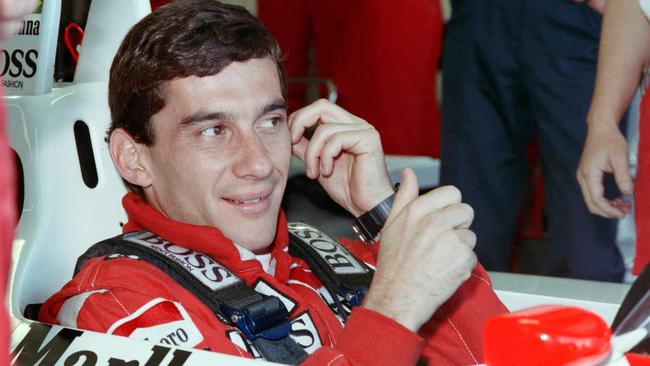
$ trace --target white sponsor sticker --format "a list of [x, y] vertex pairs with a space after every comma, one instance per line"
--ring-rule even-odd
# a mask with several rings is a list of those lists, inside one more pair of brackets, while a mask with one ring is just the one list
[[366, 268], [340, 243], [319, 230], [309, 225], [302, 223], [290, 223], [288, 226], [289, 231], [301, 239], [305, 243], [311, 247], [337, 274], [367, 274]]
[[60, 366], [73, 365], [104, 366], [117, 365], [196, 366], [213, 365], [246, 366], [277, 365], [260, 360], [255, 360], [195, 349], [155, 344], [146, 341], [63, 327], [22, 320], [19, 325], [12, 331], [10, 350], [12, 354], [11, 364], [26, 366], [47, 365]]
[[107, 333], [128, 336], [129, 338], [140, 339], [173, 346], [194, 347], [203, 341], [203, 337], [199, 330], [183, 306], [179, 303], [160, 298], [157, 298], [144, 305], [135, 312], [126, 317], [121, 319], [116, 322], [108, 329]]
[[292, 329], [290, 335], [293, 340], [304, 349], [307, 353], [311, 354], [321, 347], [322, 347], [322, 343], [315, 326], [307, 311], [300, 316], [292, 320], [291, 323]]
[[184, 248], [169, 242], [149, 232], [138, 232], [124, 235], [123, 239], [150, 248], [163, 255], [171, 259], [185, 269], [202, 283], [212, 290], [215, 291], [243, 281], [238, 277], [204, 253]]

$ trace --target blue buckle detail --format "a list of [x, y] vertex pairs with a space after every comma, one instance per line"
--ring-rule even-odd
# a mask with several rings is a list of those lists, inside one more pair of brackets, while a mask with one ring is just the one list
[[364, 298], [367, 292], [367, 288], [352, 288], [340, 286], [337, 291], [349, 304], [353, 307], [360, 305]]
[[221, 304], [221, 309], [228, 319], [251, 341], [259, 337], [271, 340], [277, 340], [286, 337], [291, 332], [291, 324], [288, 318], [289, 314], [287, 309], [279, 298], [271, 296], [267, 296], [262, 300], [251, 304], [239, 309], [236, 309], [225, 304]]

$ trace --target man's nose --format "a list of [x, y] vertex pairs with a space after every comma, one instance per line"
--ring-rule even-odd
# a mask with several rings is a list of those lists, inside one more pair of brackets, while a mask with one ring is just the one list
[[234, 168], [234, 172], [239, 178], [262, 179], [267, 177], [272, 173], [273, 167], [271, 158], [264, 142], [258, 135], [251, 135], [240, 140], [240, 145], [238, 149], [238, 158]]

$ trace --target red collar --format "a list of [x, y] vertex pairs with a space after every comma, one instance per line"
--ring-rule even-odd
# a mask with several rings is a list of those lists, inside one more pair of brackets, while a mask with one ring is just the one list
[[[128, 215], [128, 221], [123, 228], [123, 232], [142, 230], [147, 230], [154, 233], [167, 240], [183, 247], [205, 253], [246, 280], [254, 281], [257, 276], [251, 276], [251, 274], [262, 274], [263, 270], [259, 262], [255, 260], [241, 260], [239, 252], [232, 241], [224, 236], [220, 230], [214, 227], [193, 225], [183, 223], [172, 220], [147, 204], [142, 197], [130, 191], [123, 197], [122, 203]], [[288, 235], [286, 218], [284, 212], [280, 209], [275, 238], [271, 250], [272, 256], [276, 261], [275, 278], [284, 284], [289, 277], [291, 258], [288, 253]]]

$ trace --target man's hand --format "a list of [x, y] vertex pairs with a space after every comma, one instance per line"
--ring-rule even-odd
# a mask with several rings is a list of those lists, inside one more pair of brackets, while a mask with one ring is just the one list
[[590, 125], [585, 145], [577, 172], [577, 176], [585, 201], [590, 212], [608, 218], [621, 218], [630, 211], [630, 203], [620, 198], [609, 200], [604, 196], [603, 178], [606, 173], [613, 173], [619, 190], [624, 194], [632, 194], [634, 188], [629, 169], [628, 144], [616, 125], [603, 124], [597, 125]]
[[0, 0], [0, 39], [6, 38], [12, 35], [20, 29], [22, 24], [21, 22], [23, 17], [34, 11], [38, 2], [37, 0]]
[[473, 219], [473, 210], [469, 205], [461, 203], [461, 193], [454, 187], [449, 186], [439, 188], [419, 197], [417, 179], [414, 172], [406, 168], [402, 173], [402, 182], [396, 196], [391, 213], [381, 233], [381, 241], [376, 269], [371, 286], [363, 304], [367, 308], [378, 312], [396, 321], [415, 332], [429, 319], [438, 308], [454, 294], [458, 287], [468, 279], [477, 262], [473, 249], [477, 238], [469, 228]]
[[602, 14], [604, 13], [606, 0], [574, 0], [575, 2], [580, 3], [585, 3], [598, 13]]
[[[292, 138], [293, 152], [305, 165], [308, 178], [317, 179], [332, 199], [357, 217], [371, 209], [393, 193], [386, 167], [379, 134], [372, 125], [346, 111], [340, 107], [325, 100], [320, 100], [295, 112], [289, 118], [289, 126]], [[315, 125], [319, 125], [309, 141], [304, 135], [305, 129]]]

